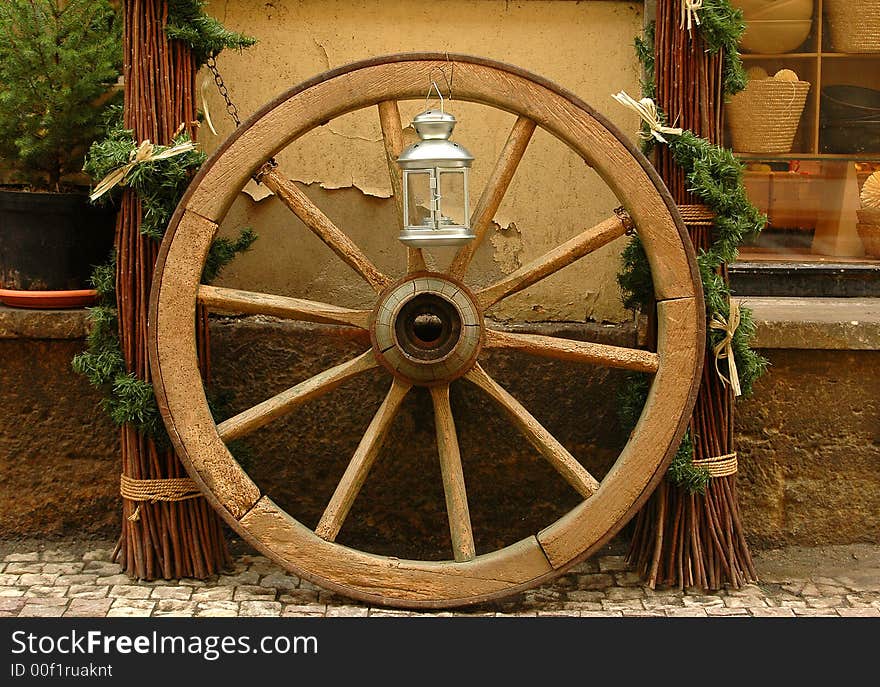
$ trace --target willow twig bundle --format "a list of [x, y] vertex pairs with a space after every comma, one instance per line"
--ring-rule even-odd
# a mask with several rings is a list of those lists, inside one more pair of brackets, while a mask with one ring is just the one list
[[[196, 62], [189, 49], [178, 41], [168, 41], [164, 29], [168, 16], [167, 0], [128, 0], [123, 3], [124, 29], [125, 127], [134, 131], [135, 140], [169, 144], [182, 124], [193, 138], [196, 126], [195, 86]], [[178, 501], [123, 501], [123, 526], [117, 554], [127, 574], [144, 579], [193, 577], [204, 578], [228, 566], [230, 559], [220, 520], [202, 497]], [[125, 190], [118, 215], [116, 239], [117, 262], [116, 287], [121, 346], [128, 371], [145, 381], [150, 381], [147, 342], [148, 302], [158, 244], [140, 232], [142, 216], [140, 201], [130, 188]], [[185, 471], [171, 448], [157, 445], [152, 438], [127, 425], [121, 429], [122, 474], [137, 481], [187, 477]], [[197, 325], [202, 373], [207, 376], [208, 317], [199, 311]]]
[[[628, 558], [650, 586], [694, 587], [715, 590], [727, 584], [737, 587], [757, 579], [742, 527], [734, 475], [711, 478], [704, 494], [693, 494], [665, 479], [637, 516]], [[681, 0], [658, 0], [655, 45], [657, 106], [671, 121], [716, 144], [722, 139], [722, 107], [724, 100], [721, 53], [709, 54], [697, 30], [690, 32], [680, 26]], [[729, 455], [735, 452], [733, 391], [717, 376], [710, 346], [695, 407], [689, 426], [697, 461]], [[656, 146], [655, 165], [678, 205], [692, 205], [697, 202], [688, 190], [684, 172], [676, 163], [668, 146]], [[713, 242], [712, 227], [705, 222], [687, 225], [696, 251], [709, 248]], [[722, 276], [727, 280], [726, 267], [722, 267]]]

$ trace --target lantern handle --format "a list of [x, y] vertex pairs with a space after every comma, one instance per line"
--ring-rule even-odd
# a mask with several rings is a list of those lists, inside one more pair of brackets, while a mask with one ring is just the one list
[[[427, 111], [432, 91], [435, 91], [440, 100], [441, 112], [445, 112], [444, 108], [445, 100], [438, 85], [437, 80], [433, 77], [434, 71], [439, 71], [443, 78], [447, 91], [449, 100], [452, 100], [452, 86], [451, 79], [443, 68], [439, 66], [433, 66], [429, 72], [430, 85], [426, 97], [425, 108]], [[453, 65], [454, 71], [454, 63], [449, 62]]]
[[429, 105], [431, 98], [432, 91], [436, 92], [437, 96], [439, 97], [441, 113], [445, 113], [444, 105], [445, 101], [441, 92], [436, 82], [432, 78], [430, 86], [426, 95], [425, 104], [425, 111], [429, 110]]

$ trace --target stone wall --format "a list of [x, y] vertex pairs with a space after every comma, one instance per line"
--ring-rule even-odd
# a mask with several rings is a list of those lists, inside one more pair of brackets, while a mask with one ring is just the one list
[[83, 339], [0, 339], [0, 538], [109, 535], [117, 532], [120, 518], [118, 505], [119, 465], [118, 432], [99, 407], [100, 397], [83, 378], [71, 371], [70, 362], [74, 354], [83, 348]]
[[741, 466], [739, 486], [749, 540], [760, 548], [791, 544], [809, 545], [880, 541], [880, 351], [770, 350], [771, 369], [756, 386], [754, 398], [740, 404], [737, 420]]
[[[875, 379], [880, 360], [879, 351], [818, 351], [773, 349], [765, 351], [773, 365], [751, 399], [742, 402], [737, 416], [741, 457], [740, 489], [749, 539], [755, 547], [880, 542], [880, 387]], [[119, 519], [117, 432], [98, 409], [99, 396], [69, 368], [70, 357], [83, 346], [82, 325], [48, 329], [51, 339], [34, 339], [35, 327], [7, 327], [0, 308], [0, 539], [22, 537], [115, 535]], [[356, 381], [255, 434], [235, 450], [260, 486], [304, 521], [313, 526], [388, 384], [380, 373]], [[478, 547], [504, 543], [558, 516], [573, 504], [573, 494], [513, 431], [494, 406], [466, 382], [460, 382], [452, 398], [459, 426]], [[440, 556], [448, 545], [430, 403], [426, 394], [413, 393], [394, 425], [388, 445], [356, 505], [340, 540], [396, 555]], [[613, 403], [621, 374], [513, 356], [488, 358], [486, 366], [581, 460], [600, 477], [623, 442]], [[214, 397], [233, 413], [359, 351], [351, 341], [325, 336], [321, 329], [264, 321], [223, 319], [213, 326]], [[620, 327], [554, 326], [555, 333], [631, 346], [634, 333]]]
[[[297, 83], [335, 67], [384, 54], [433, 51], [477, 55], [516, 65], [553, 81], [578, 95], [634, 139], [638, 130], [638, 118], [610, 98], [621, 89], [637, 94], [639, 71], [632, 40], [642, 29], [643, 3], [614, 1], [504, 0], [276, 0], [271, 3], [230, 0], [213, 11], [230, 27], [258, 37], [260, 43], [243, 52], [224, 52], [217, 61], [243, 119]], [[395, 210], [376, 108], [367, 108], [335, 119], [301, 137], [276, 156], [281, 168], [386, 274], [402, 275], [406, 253], [396, 239]], [[540, 129], [534, 136], [468, 276], [468, 284], [483, 284], [515, 269], [607, 217], [619, 203], [601, 179], [579, 157], [551, 135]], [[260, 237], [253, 248], [225, 271], [217, 285], [309, 298], [359, 308], [371, 294], [348, 269], [274, 197], [263, 198], [252, 184], [239, 194], [220, 230], [231, 236], [242, 226], [253, 226]], [[626, 321], [615, 280], [625, 239], [621, 238], [559, 273], [494, 307], [498, 319], [522, 321]], [[453, 100], [446, 106], [458, 119], [454, 138], [475, 155], [469, 191], [474, 205], [514, 122], [513, 114], [454, 99], [454, 76], [452, 72]], [[205, 91], [218, 136], [202, 126], [198, 140], [210, 152], [234, 129], [216, 88]], [[404, 125], [426, 105], [421, 99], [400, 103]], [[439, 250], [428, 256], [429, 266], [445, 264], [450, 252]], [[404, 130], [406, 144], [416, 140], [412, 127]]]

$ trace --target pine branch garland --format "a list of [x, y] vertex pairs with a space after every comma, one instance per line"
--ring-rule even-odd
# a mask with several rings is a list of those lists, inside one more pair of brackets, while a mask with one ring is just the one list
[[[163, 237], [167, 225], [194, 172], [204, 163], [206, 156], [202, 151], [195, 149], [173, 157], [147, 162], [135, 166], [123, 182], [135, 190], [141, 200], [143, 210], [142, 233], [158, 241]], [[98, 181], [114, 170], [129, 162], [130, 157], [139, 144], [135, 139], [133, 132], [123, 128], [120, 108], [112, 113], [117, 115], [116, 122], [110, 127], [106, 138], [94, 144], [89, 151], [83, 171]], [[155, 145], [155, 151], [159, 152], [191, 140], [183, 131], [167, 146]]]
[[[87, 377], [92, 385], [105, 391], [102, 406], [117, 425], [131, 424], [141, 433], [147, 434], [165, 445], [167, 441], [151, 384], [127, 372], [119, 341], [115, 287], [116, 264], [114, 256], [110, 262], [95, 269], [91, 281], [101, 297], [101, 305], [89, 309], [90, 332], [87, 339], [87, 349], [73, 358], [73, 369]], [[143, 214], [142, 233], [157, 241], [162, 240], [169, 220], [195, 171], [203, 164], [206, 156], [198, 149], [174, 157], [147, 162], [135, 167], [123, 183], [134, 189], [142, 200]], [[138, 145], [132, 131], [124, 129], [121, 122], [121, 110], [117, 108], [111, 114], [117, 121], [110, 126], [107, 138], [92, 145], [86, 160], [85, 171], [97, 181], [127, 162]], [[241, 230], [236, 239], [216, 238], [209, 251], [203, 275], [204, 282], [212, 282], [238, 254], [250, 249], [257, 236], [250, 227]], [[168, 146], [156, 146], [157, 152], [190, 139], [183, 132]], [[100, 202], [110, 202], [111, 193], [101, 197]]]
[[[755, 238], [766, 227], [767, 219], [749, 200], [743, 181], [743, 167], [731, 151], [685, 130], [679, 136], [667, 135], [668, 145], [677, 164], [684, 170], [689, 191], [715, 213], [713, 242], [710, 248], [697, 256], [709, 321], [716, 314], [729, 318], [730, 289], [719, 273], [720, 266], [737, 260], [739, 246], [745, 241]], [[736, 47], [744, 27], [741, 11], [733, 8], [727, 0], [706, 0], [700, 14], [701, 24], [700, 29], [710, 50], [724, 49], [725, 56], [732, 54], [741, 63]], [[623, 268], [617, 277], [627, 309], [646, 309], [654, 303], [653, 283], [646, 255], [638, 237], [634, 237], [623, 251]], [[768, 361], [753, 350], [749, 343], [755, 329], [752, 313], [747, 307], [741, 307], [741, 324], [734, 334], [733, 349], [744, 395], [750, 395], [754, 381], [767, 369]], [[636, 53], [642, 64], [644, 75], [643, 86], [646, 98], [655, 92], [655, 63], [654, 38], [656, 25], [652, 21], [643, 37], [636, 38]], [[738, 84], [725, 71], [725, 92], [735, 92]], [[709, 331], [710, 346], [720, 340], [721, 332]], [[661, 121], [666, 121], [660, 112]]]
[[[117, 425], [132, 424], [141, 433], [146, 433], [164, 445], [169, 443], [159, 413], [152, 384], [138, 379], [126, 371], [118, 335], [118, 322], [115, 301], [115, 256], [107, 264], [96, 267], [90, 280], [101, 296], [101, 304], [88, 309], [89, 331], [86, 350], [74, 356], [72, 363], [74, 371], [85, 376], [91, 385], [103, 391], [102, 407]], [[215, 239], [209, 251], [203, 276], [203, 282], [209, 283], [215, 280], [223, 270], [237, 255], [250, 249], [258, 237], [250, 227], [241, 230], [236, 240], [222, 237]]]
[[224, 268], [239, 254], [248, 251], [257, 238], [257, 234], [249, 226], [241, 230], [237, 238], [233, 240], [223, 237], [215, 239], [209, 251], [203, 271], [202, 281], [208, 283], [213, 282]]
[[[736, 261], [740, 243], [758, 235], [766, 224], [766, 219], [748, 199], [743, 181], [743, 168], [730, 151], [685, 131], [679, 136], [667, 135], [670, 148], [673, 152], [677, 163], [685, 170], [690, 192], [703, 201], [716, 215], [714, 223], [714, 240], [710, 249], [698, 254], [698, 266], [703, 284], [708, 320], [718, 313], [728, 319], [730, 290], [718, 272], [722, 264]], [[618, 278], [626, 308], [646, 309], [654, 303], [653, 283], [646, 254], [638, 238], [634, 237], [623, 253], [623, 266]], [[750, 347], [749, 340], [754, 333], [753, 313], [746, 307], [741, 307], [741, 324], [734, 334], [734, 353], [744, 396], [751, 393], [753, 383], [766, 369], [768, 362]], [[716, 343], [722, 335], [716, 331], [710, 333], [710, 345]]]
[[654, 48], [656, 28], [656, 21], [651, 21], [645, 28], [643, 36], [637, 36], [635, 40], [635, 48], [637, 57], [643, 69], [643, 75], [640, 81], [641, 90], [644, 97], [655, 98], [656, 85], [655, 82], [655, 59]]
[[256, 39], [228, 29], [220, 22], [204, 12], [204, 8], [207, 3], [203, 0], [168, 0], [169, 16], [165, 31], [169, 39], [182, 41], [190, 48], [199, 66], [205, 64], [209, 58], [214, 57], [225, 49], [234, 49], [241, 50], [256, 44]]
[[[719, 314], [727, 321], [730, 315], [730, 289], [720, 273], [722, 265], [737, 260], [739, 246], [745, 241], [756, 237], [765, 226], [768, 219], [749, 201], [743, 181], [743, 167], [730, 151], [684, 129], [680, 135], [664, 134], [675, 161], [684, 172], [689, 191], [715, 213], [712, 245], [698, 254], [697, 261], [703, 287], [707, 321]], [[748, 80], [736, 47], [745, 27], [740, 10], [733, 8], [727, 0], [705, 0], [700, 14], [701, 24], [699, 29], [710, 52], [724, 51], [723, 75], [724, 92], [729, 95], [742, 90]], [[625, 307], [632, 310], [646, 310], [654, 305], [653, 283], [649, 263], [641, 241], [636, 235], [623, 250], [622, 257], [623, 266], [618, 276]], [[753, 314], [749, 308], [740, 306], [740, 326], [734, 332], [732, 346], [743, 395], [751, 395], [755, 381], [765, 372], [769, 362], [752, 348], [750, 343], [755, 333]], [[709, 480], [708, 471], [693, 465], [693, 440], [688, 432], [683, 440], [670, 466], [668, 475], [672, 483], [692, 493], [703, 493]], [[633, 428], [646, 401], [649, 388], [648, 379], [639, 374], [630, 378], [620, 393], [621, 423], [628, 431]], [[642, 96], [654, 98], [656, 93], [654, 44], [656, 23], [652, 22], [646, 28], [644, 36], [635, 38], [635, 51], [643, 67]], [[722, 332], [709, 329], [707, 345], [711, 348], [723, 338]], [[643, 148], [647, 154], [656, 143], [656, 138], [647, 136]], [[642, 130], [647, 132], [647, 124], [642, 123]], [[666, 122], [661, 111], [661, 123]]]
[[738, 48], [742, 36], [746, 28], [742, 10], [732, 6], [729, 0], [703, 0], [700, 16], [701, 23], [698, 29], [709, 52], [714, 55], [723, 50], [723, 71], [724, 93], [729, 96], [738, 93], [746, 87], [748, 79]]
[[152, 384], [136, 377], [133, 373], [116, 375], [112, 383], [112, 392], [101, 402], [104, 408], [114, 423], [120, 426], [127, 424], [134, 426], [139, 432], [150, 436], [164, 445], [168, 444], [155, 396]]
[[[617, 410], [619, 422], [626, 432], [630, 432], [635, 428], [644, 407], [650, 388], [650, 377], [642, 373], [632, 373], [627, 376], [618, 394]], [[703, 493], [709, 479], [708, 470], [693, 465], [694, 448], [690, 433], [686, 432], [668, 469], [668, 477], [676, 485], [687, 489], [692, 493]]]
[[[108, 263], [95, 268], [90, 281], [101, 296], [101, 305], [89, 309], [90, 330], [86, 350], [76, 355], [72, 362], [73, 370], [87, 377], [91, 384], [105, 392], [101, 405], [117, 425], [130, 424], [162, 445], [169, 445], [161, 420], [152, 385], [127, 371], [119, 340], [115, 290], [116, 264], [115, 254]], [[161, 241], [174, 210], [195, 173], [208, 157], [197, 148], [176, 156], [143, 163], [134, 167], [120, 185], [132, 187], [140, 200], [142, 209], [141, 233], [156, 241]], [[226, 29], [219, 21], [203, 13], [203, 0], [170, 0], [166, 34], [172, 39], [182, 40], [192, 49], [199, 64], [227, 48], [241, 49], [254, 44], [256, 40]], [[101, 115], [101, 126], [106, 136], [91, 144], [82, 169], [96, 182], [128, 162], [139, 144], [132, 131], [124, 127], [122, 105], [113, 105]], [[211, 283], [237, 255], [250, 249], [257, 237], [252, 228], [246, 227], [233, 239], [222, 237], [214, 240], [208, 254], [202, 280]], [[156, 153], [191, 140], [183, 129], [167, 146], [155, 145]], [[119, 194], [118, 190], [100, 197], [99, 203], [111, 203]]]

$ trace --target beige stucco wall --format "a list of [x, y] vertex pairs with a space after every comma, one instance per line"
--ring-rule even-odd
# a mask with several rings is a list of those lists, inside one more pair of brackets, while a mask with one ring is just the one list
[[[470, 53], [509, 62], [548, 78], [576, 93], [627, 132], [635, 132], [636, 120], [609, 97], [620, 89], [638, 93], [638, 71], [631, 43], [642, 23], [642, 3], [613, 1], [379, 0], [347, 1], [291, 0], [257, 3], [246, 0], [214, 1], [208, 8], [229, 26], [260, 38], [257, 46], [242, 53], [225, 52], [218, 63], [243, 116], [293, 85], [329, 68], [381, 54], [425, 50]], [[395, 239], [393, 205], [376, 112], [373, 108], [339, 118], [294, 143], [281, 156], [282, 169], [292, 178], [307, 185], [307, 192], [334, 221], [355, 239], [380, 268], [399, 275], [404, 267], [404, 247]], [[533, 140], [496, 218], [498, 223], [469, 273], [469, 280], [482, 284], [519, 266], [607, 216], [617, 203], [598, 176], [557, 140], [540, 130]], [[259, 202], [242, 193], [223, 226], [229, 234], [238, 226], [252, 224], [261, 236], [253, 252], [236, 260], [223, 277], [222, 284], [309, 297], [351, 306], [366, 304], [370, 295], [366, 288], [273, 197]], [[619, 321], [625, 318], [615, 278], [624, 239], [618, 241], [496, 308], [494, 316], [507, 320]], [[450, 106], [460, 121], [455, 137], [476, 155], [470, 194], [476, 199], [514, 120], [512, 115], [477, 105], [455, 102]], [[204, 128], [200, 137], [209, 151], [232, 130], [215, 89], [204, 89], [219, 136]], [[400, 107], [407, 122], [424, 103], [406, 102]], [[442, 269], [450, 254], [437, 252], [435, 264]]]

